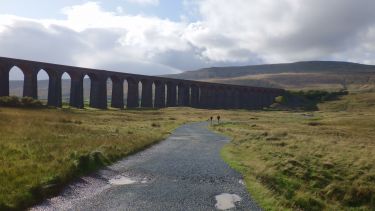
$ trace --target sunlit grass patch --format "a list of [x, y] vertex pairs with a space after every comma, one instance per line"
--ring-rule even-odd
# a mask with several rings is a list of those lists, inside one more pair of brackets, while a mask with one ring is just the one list
[[[345, 96], [342, 100], [320, 105], [321, 111], [305, 113], [301, 112], [268, 112], [246, 113], [235, 118], [229, 117], [229, 122], [214, 126], [213, 128], [233, 138], [232, 142], [225, 147], [222, 152], [223, 156], [228, 163], [243, 174], [249, 191], [258, 203], [266, 210], [298, 209], [307, 210], [375, 210], [375, 182], [374, 178], [375, 170], [375, 143], [373, 137], [375, 137], [375, 108], [363, 102], [359, 94]], [[331, 110], [346, 101], [350, 101], [359, 107], [343, 111]], [[363, 97], [367, 100], [375, 95], [364, 92]]]
[[165, 138], [176, 127], [186, 122], [195, 121], [201, 121], [207, 119], [203, 110], [184, 108], [175, 108], [156, 110], [113, 110], [103, 111], [95, 109], [86, 109], [82, 110], [64, 107], [63, 109], [28, 109], [0, 108], [0, 210], [15, 208], [24, 208], [60, 190], [62, 186], [75, 177], [95, 170], [111, 163], [125, 156], [136, 152]]

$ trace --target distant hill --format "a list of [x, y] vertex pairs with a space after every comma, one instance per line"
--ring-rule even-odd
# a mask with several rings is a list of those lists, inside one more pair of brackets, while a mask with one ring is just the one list
[[271, 64], [247, 66], [219, 67], [208, 68], [171, 75], [167, 75], [167, 77], [182, 79], [198, 80], [215, 82], [233, 84], [259, 86], [292, 89], [321, 89], [336, 90], [340, 89], [359, 90], [375, 89], [375, 66], [347, 62], [325, 61], [309, 61], [307, 62], [286, 63], [278, 64]]

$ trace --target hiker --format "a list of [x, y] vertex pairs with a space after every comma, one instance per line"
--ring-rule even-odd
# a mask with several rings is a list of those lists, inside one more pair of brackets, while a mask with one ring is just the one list
[[220, 124], [220, 115], [217, 116], [218, 124]]
[[211, 124], [212, 126], [213, 121], [213, 117], [212, 116], [210, 118]]

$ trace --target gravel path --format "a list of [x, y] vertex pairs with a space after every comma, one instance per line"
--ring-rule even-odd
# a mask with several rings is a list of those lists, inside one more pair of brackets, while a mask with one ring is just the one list
[[220, 157], [220, 150], [229, 140], [225, 137], [208, 130], [205, 123], [194, 123], [185, 125], [175, 130], [173, 134], [164, 141], [144, 151], [128, 157], [107, 168], [87, 177], [83, 177], [78, 181], [66, 188], [61, 195], [48, 200], [42, 204], [31, 209], [33, 210], [154, 210], [205, 210], [261, 210], [250, 198], [239, 174], [229, 167]]

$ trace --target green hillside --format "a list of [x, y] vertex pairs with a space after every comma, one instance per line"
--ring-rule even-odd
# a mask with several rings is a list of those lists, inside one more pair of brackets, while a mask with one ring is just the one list
[[170, 77], [182, 79], [200, 80], [223, 83], [243, 85], [260, 86], [280, 88], [291, 89], [326, 89], [330, 90], [347, 89], [352, 91], [365, 90], [370, 90], [374, 89], [375, 81], [375, 66], [344, 62], [324, 61], [310, 61], [308, 62], [302, 62], [278, 64], [272, 64], [248, 66], [228, 67], [218, 67], [206, 68], [194, 71], [188, 71], [180, 74], [168, 75]]

